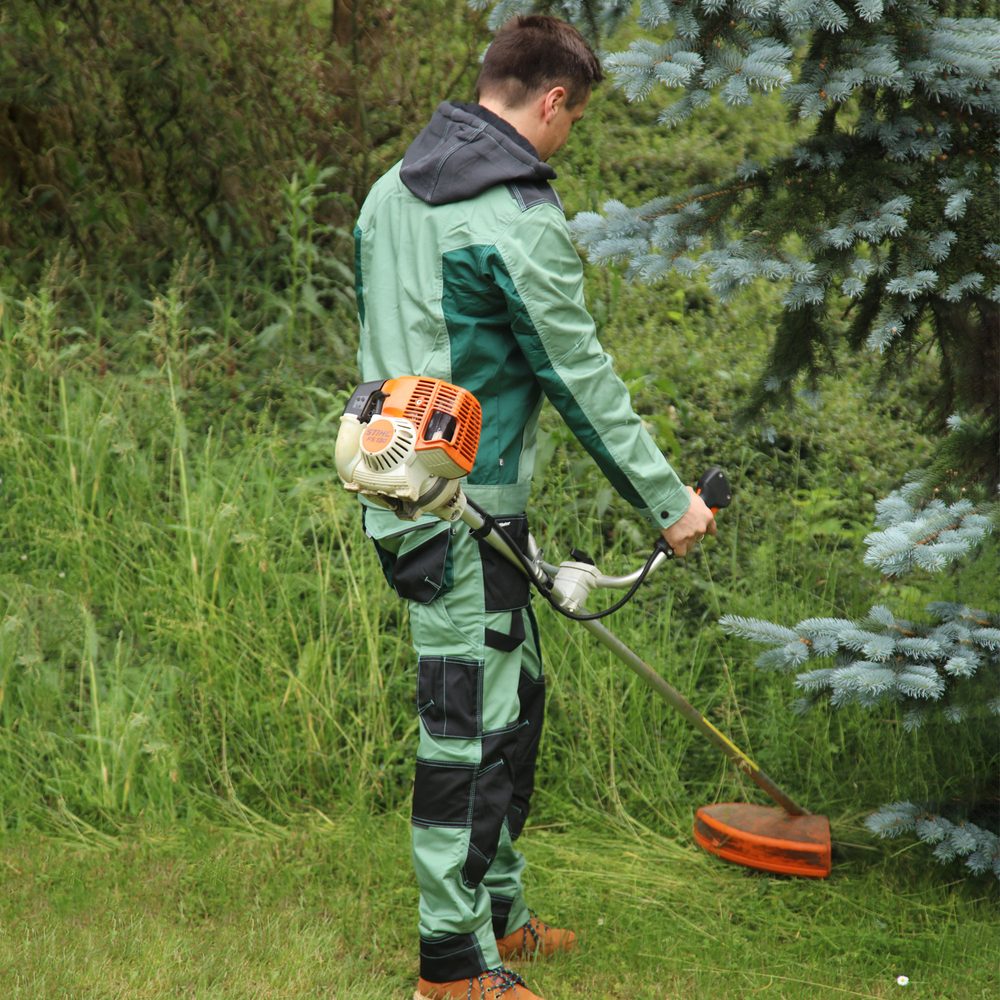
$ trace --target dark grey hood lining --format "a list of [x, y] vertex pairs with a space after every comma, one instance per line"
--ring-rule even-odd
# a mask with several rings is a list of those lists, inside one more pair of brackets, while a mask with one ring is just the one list
[[404, 155], [400, 175], [405, 186], [418, 198], [432, 205], [452, 203], [474, 197], [497, 185], [522, 183], [543, 184], [556, 177], [555, 170], [539, 159], [533, 145], [503, 119], [480, 105], [445, 102], [438, 107], [429, 123], [416, 138]]
[[489, 109], [477, 103], [452, 102], [452, 107], [465, 112], [473, 117], [477, 117], [505, 135], [519, 145], [535, 159], [538, 159], [537, 149], [531, 143], [507, 121]]

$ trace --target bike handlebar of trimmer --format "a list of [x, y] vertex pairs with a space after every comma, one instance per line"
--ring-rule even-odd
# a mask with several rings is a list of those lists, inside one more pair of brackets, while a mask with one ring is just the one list
[[[722, 469], [717, 466], [712, 466], [702, 475], [695, 486], [695, 492], [700, 495], [713, 514], [726, 507], [731, 503], [732, 493], [730, 485]], [[615, 576], [600, 574], [596, 577], [595, 587], [607, 589], [626, 589], [634, 585], [642, 574], [651, 575], [674, 554], [664, 545], [647, 567], [642, 567], [629, 574]], [[529, 556], [534, 563], [546, 573], [552, 577], [560, 568], [541, 559], [533, 538], [529, 538]]]

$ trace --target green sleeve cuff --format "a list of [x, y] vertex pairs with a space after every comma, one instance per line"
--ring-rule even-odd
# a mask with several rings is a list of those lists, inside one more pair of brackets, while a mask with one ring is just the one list
[[664, 496], [661, 502], [653, 506], [639, 510], [641, 514], [656, 528], [661, 530], [668, 528], [678, 521], [690, 507], [690, 497], [684, 484], [678, 478], [676, 487]]

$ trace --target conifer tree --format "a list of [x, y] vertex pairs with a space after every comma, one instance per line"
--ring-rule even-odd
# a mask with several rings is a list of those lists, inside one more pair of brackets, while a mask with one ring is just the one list
[[[594, 262], [624, 262], [631, 277], [650, 282], [672, 270], [688, 276], [703, 272], [716, 293], [726, 297], [761, 277], [784, 287], [782, 319], [750, 410], [790, 397], [803, 374], [813, 381], [831, 365], [836, 338], [880, 355], [887, 370], [903, 365], [929, 342], [935, 345], [941, 375], [937, 412], [949, 429], [929, 467], [878, 505], [875, 532], [868, 537], [866, 562], [888, 575], [943, 572], [985, 542], [995, 518], [1000, 466], [1000, 25], [994, 0], [639, 0], [638, 22], [648, 35], [602, 60], [630, 100], [660, 100], [660, 125], [674, 127], [717, 98], [737, 109], [761, 93], [780, 91], [801, 133], [796, 145], [768, 163], [744, 162], [730, 175], [685, 191], [667, 191], [640, 206], [608, 201], [600, 213], [581, 213], [571, 223], [577, 238]], [[898, 704], [907, 728], [917, 728], [935, 709], [955, 723], [995, 725], [1000, 712], [1000, 614], [939, 600], [928, 604], [925, 623], [903, 620], [881, 605], [857, 620], [814, 618], [789, 627], [750, 618], [726, 617], [725, 629], [772, 647], [759, 659], [760, 666], [796, 671], [803, 707], [826, 697], [833, 706]], [[1000, 836], [967, 820], [956, 823], [924, 805], [896, 801], [869, 817], [869, 829], [886, 837], [912, 830], [942, 862], [961, 858], [971, 872], [1000, 874]], [[635, 5], [617, 0], [500, 1], [491, 12], [494, 25], [527, 8], [566, 16], [596, 39], [632, 14]]]
[[[852, 703], [871, 708], [888, 703], [900, 706], [904, 729], [918, 730], [934, 711], [956, 725], [986, 726], [995, 734], [1000, 716], [1000, 614], [954, 602], [934, 601], [926, 606], [927, 621], [917, 622], [897, 617], [887, 606], [874, 605], [862, 619], [808, 618], [791, 628], [763, 620], [729, 615], [721, 623], [729, 633], [770, 646], [756, 661], [761, 668], [795, 673], [795, 683], [803, 695], [797, 707], [803, 712], [824, 697], [836, 708]], [[966, 499], [947, 504], [927, 488], [927, 480], [915, 479], [877, 504], [876, 531], [867, 536], [865, 562], [891, 578], [915, 571], [938, 573], [973, 552], [989, 535], [993, 523]], [[881, 807], [865, 820], [869, 831], [886, 838], [910, 832], [934, 848], [933, 856], [942, 862], [960, 860], [972, 874], [991, 873], [1000, 880], [1000, 836], [965, 817], [958, 823], [943, 815], [936, 804], [898, 801]]]
[[[730, 175], [685, 191], [669, 191], [641, 205], [605, 204], [602, 213], [581, 213], [573, 222], [576, 237], [595, 262], [625, 261], [632, 277], [652, 281], [669, 271], [706, 274], [714, 291], [728, 296], [759, 277], [784, 284], [784, 309], [767, 368], [758, 385], [754, 408], [790, 396], [801, 374], [814, 379], [825, 367], [846, 313], [848, 343], [880, 353], [887, 366], [903, 363], [933, 337], [940, 361], [939, 419], [959, 412], [969, 425], [961, 461], [971, 479], [996, 483], [1000, 475], [1000, 243], [1000, 22], [994, 0], [640, 0], [637, 21], [650, 35], [604, 57], [604, 64], [631, 100], [660, 100], [662, 126], [675, 126], [718, 97], [733, 109], [750, 103], [756, 94], [779, 89], [804, 134], [794, 147], [768, 163], [744, 162]], [[524, 9], [546, 9], [575, 21], [592, 35], [610, 30], [633, 12], [633, 4], [617, 0], [556, 0], [546, 3], [501, 0], [491, 11], [495, 24]]]

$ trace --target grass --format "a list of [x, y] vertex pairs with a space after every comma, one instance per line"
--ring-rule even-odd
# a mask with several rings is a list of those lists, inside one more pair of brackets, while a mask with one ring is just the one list
[[[317, 815], [280, 827], [262, 824], [131, 830], [124, 837], [7, 837], [0, 858], [5, 887], [0, 903], [0, 994], [13, 1000], [244, 1000], [248, 998], [375, 1000], [409, 997], [416, 976], [415, 891], [408, 869], [408, 823], [401, 812], [374, 817], [354, 812], [332, 819]], [[582, 940], [578, 953], [547, 963], [519, 966], [526, 979], [546, 1000], [700, 997], [739, 1000], [749, 997], [905, 997], [959, 1000], [994, 997], [1000, 984], [994, 898], [938, 877], [917, 882], [908, 853], [839, 861], [829, 881], [775, 879], [723, 864], [670, 832], [612, 820], [591, 810], [561, 825], [529, 827], [524, 839], [532, 898], [545, 917], [573, 925]], [[895, 982], [899, 974], [910, 978], [905, 993]]]

